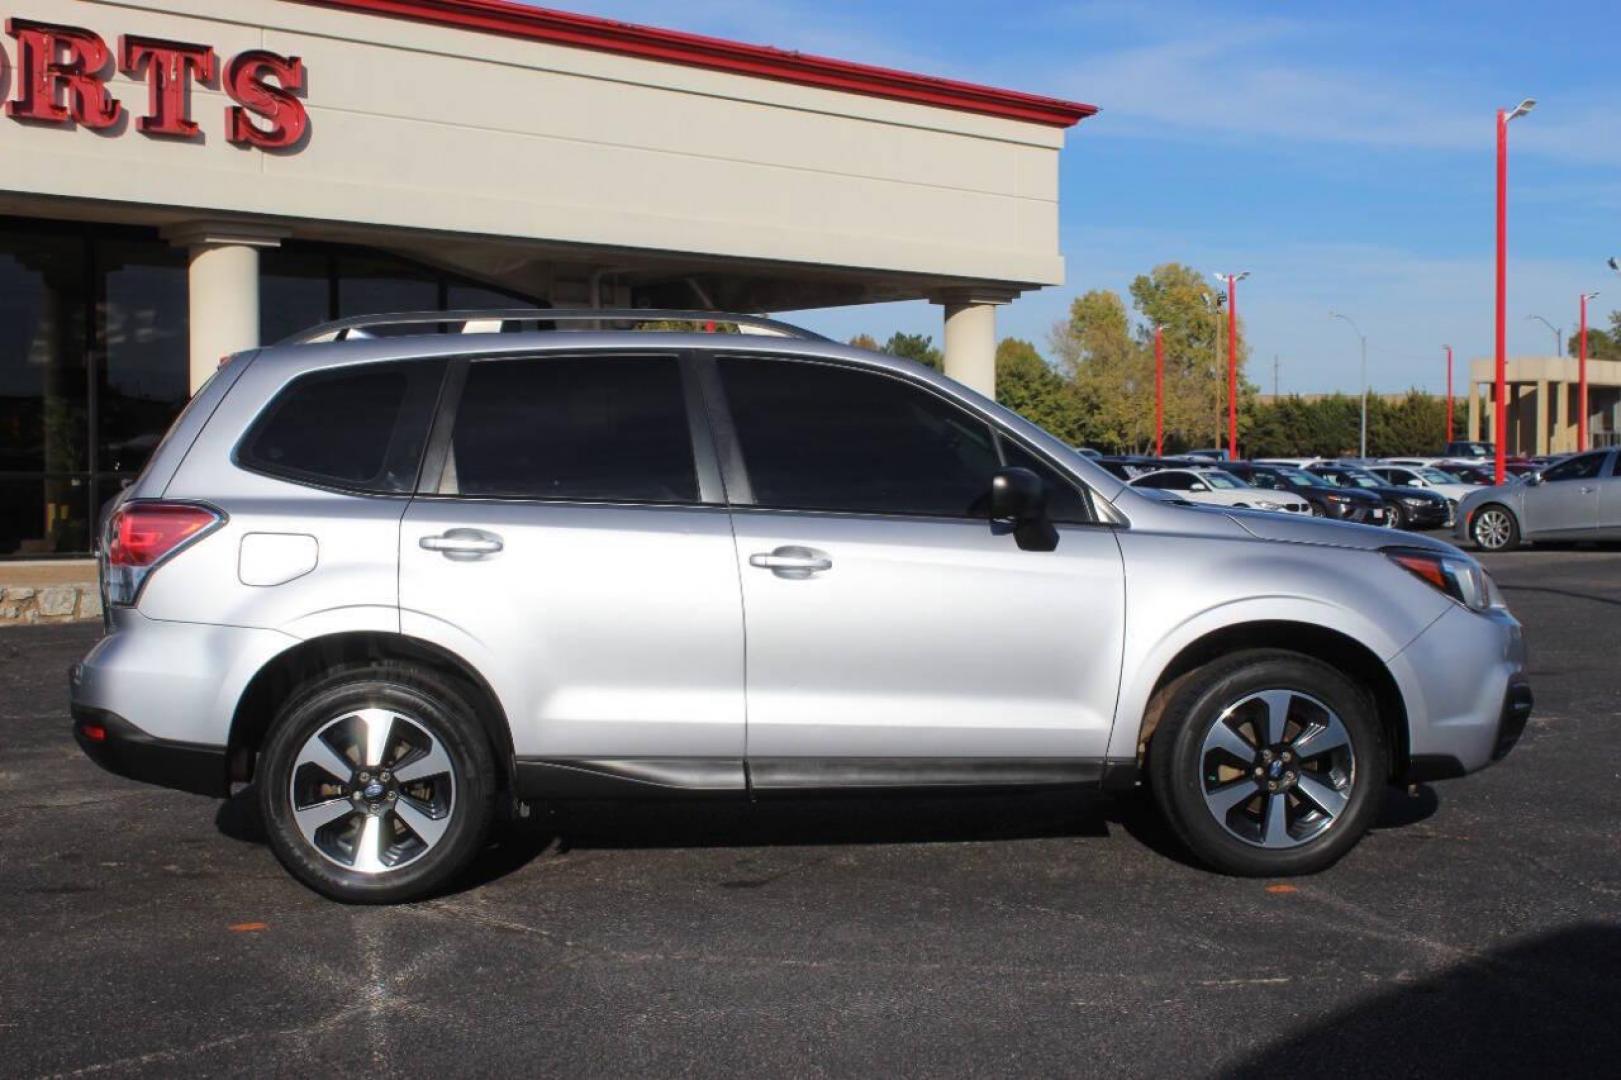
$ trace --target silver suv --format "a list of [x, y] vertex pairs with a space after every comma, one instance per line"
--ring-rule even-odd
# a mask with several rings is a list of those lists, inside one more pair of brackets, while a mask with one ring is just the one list
[[74, 728], [85, 753], [116, 773], [217, 797], [250, 782], [275, 853], [298, 879], [336, 900], [398, 902], [440, 889], [469, 863], [497, 821], [549, 800], [1074, 786], [1114, 791], [1145, 784], [1188, 849], [1221, 872], [1273, 876], [1318, 871], [1350, 849], [1374, 819], [1384, 784], [1463, 775], [1505, 755], [1530, 714], [1520, 627], [1477, 562], [1441, 541], [1289, 515], [1170, 505], [1143, 496], [1021, 417], [929, 370], [746, 316], [725, 316], [730, 333], [695, 333], [703, 313], [529, 312], [392, 316], [324, 326], [284, 344], [231, 358], [192, 402], [106, 522], [101, 546], [108, 633], [70, 674]]

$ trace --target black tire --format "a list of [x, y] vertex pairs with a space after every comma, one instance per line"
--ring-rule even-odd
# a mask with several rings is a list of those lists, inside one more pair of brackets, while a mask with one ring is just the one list
[[1407, 512], [1397, 500], [1390, 500], [1387, 504], [1388, 509], [1387, 520], [1387, 527], [1393, 530], [1405, 530], [1408, 526]]
[[1517, 519], [1511, 510], [1501, 504], [1492, 503], [1483, 505], [1474, 511], [1469, 522], [1469, 537], [1479, 550], [1496, 553], [1512, 551], [1520, 546], [1522, 539]]
[[[1173, 684], [1161, 722], [1151, 737], [1146, 771], [1155, 801], [1174, 833], [1200, 862], [1231, 875], [1278, 877], [1315, 873], [1328, 867], [1350, 850], [1375, 820], [1389, 773], [1389, 751], [1370, 698], [1341, 672], [1308, 656], [1281, 650], [1248, 650], [1214, 661]], [[1311, 699], [1333, 712], [1343, 726], [1354, 766], [1348, 769], [1343, 806], [1319, 832], [1311, 834], [1313, 805], [1298, 796], [1305, 794], [1304, 780], [1295, 794], [1266, 796], [1256, 780], [1262, 830], [1270, 800], [1285, 797], [1285, 821], [1292, 807], [1303, 838], [1286, 847], [1261, 847], [1263, 838], [1242, 839], [1206, 803], [1207, 739], [1226, 709], [1254, 694], [1288, 690]], [[1240, 777], [1216, 793], [1252, 782], [1244, 770], [1234, 770]], [[1248, 803], [1233, 805], [1242, 820]], [[1297, 730], [1292, 719], [1286, 728]]]
[[[455, 684], [427, 670], [401, 664], [373, 663], [342, 667], [294, 692], [278, 715], [261, 752], [255, 778], [256, 796], [271, 848], [286, 869], [307, 886], [329, 898], [343, 902], [373, 904], [408, 902], [436, 893], [461, 873], [483, 845], [493, 816], [498, 783], [490, 745], [462, 691]], [[319, 734], [362, 709], [380, 709], [406, 720], [406, 727], [388, 730], [418, 738], [419, 746], [393, 759], [403, 773], [426, 754], [419, 742], [424, 732], [448, 760], [450, 767], [420, 787], [379, 772], [372, 778], [390, 778], [397, 789], [384, 795], [390, 802], [367, 803], [354, 778], [340, 787], [359, 809], [314, 833], [324, 843], [331, 830], [355, 833], [352, 846], [357, 853], [367, 816], [381, 816], [376, 828], [397, 841], [383, 853], [407, 852], [403, 862], [368, 873], [343, 864], [305, 835], [295, 818], [294, 765]], [[443, 813], [442, 832], [431, 842], [409, 831], [403, 811], [420, 806], [407, 796], [431, 790], [435, 813]], [[331, 795], [330, 770], [315, 773], [324, 803], [343, 815], [348, 803]], [[301, 770], [300, 783], [308, 783], [310, 773]], [[378, 759], [388, 765], [392, 749]]]
[[1318, 502], [1308, 502], [1309, 512], [1312, 517], [1322, 518], [1327, 516], [1323, 507]]

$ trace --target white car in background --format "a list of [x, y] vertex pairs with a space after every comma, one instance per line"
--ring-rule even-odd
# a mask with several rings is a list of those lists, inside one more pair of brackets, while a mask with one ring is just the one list
[[1192, 467], [1161, 470], [1137, 477], [1129, 482], [1132, 487], [1161, 494], [1162, 498], [1178, 499], [1200, 504], [1309, 514], [1310, 506], [1305, 499], [1287, 492], [1261, 489], [1250, 486], [1231, 474], [1216, 468]]
[[1457, 506], [1466, 497], [1478, 490], [1478, 486], [1465, 483], [1439, 468], [1386, 463], [1378, 463], [1365, 468], [1394, 486], [1432, 490], [1448, 499], [1452, 506], [1453, 516], [1449, 519], [1448, 526], [1454, 521]]

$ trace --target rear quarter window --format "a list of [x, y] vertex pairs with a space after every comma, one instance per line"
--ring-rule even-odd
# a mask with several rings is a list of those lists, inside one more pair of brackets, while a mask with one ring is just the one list
[[236, 462], [246, 469], [302, 483], [367, 493], [398, 494], [413, 491], [445, 366], [442, 361], [405, 361], [363, 365], [307, 374], [294, 379], [266, 407], [239, 445]]

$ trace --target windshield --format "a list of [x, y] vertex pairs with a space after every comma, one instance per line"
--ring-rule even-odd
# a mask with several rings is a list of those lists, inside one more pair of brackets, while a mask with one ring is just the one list
[[1342, 487], [1375, 488], [1383, 486], [1380, 482], [1370, 475], [1348, 470], [1336, 473], [1326, 474], [1326, 478], [1336, 485]]
[[1459, 482], [1458, 478], [1436, 468], [1419, 468], [1414, 470], [1418, 475], [1428, 482], [1434, 484], [1455, 484]]
[[1276, 473], [1295, 486], [1325, 488], [1334, 486], [1316, 475], [1300, 469], [1279, 469]]
[[1212, 489], [1237, 489], [1247, 486], [1230, 474], [1219, 470], [1201, 470], [1197, 475], [1208, 483]]

